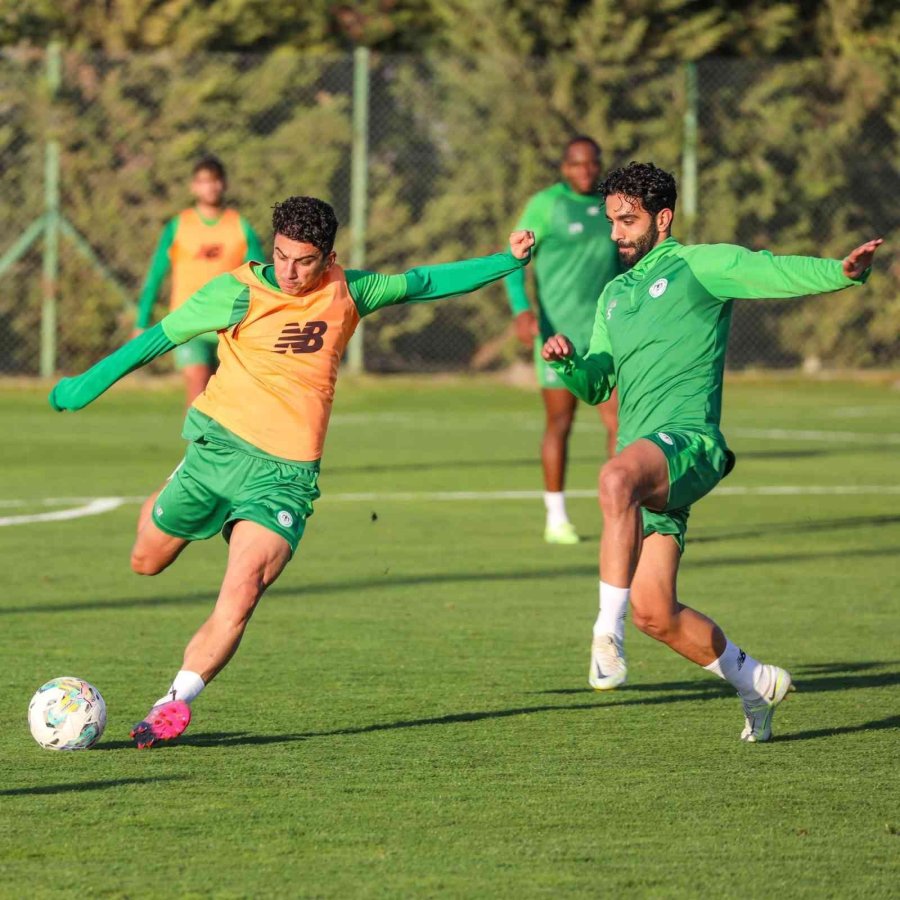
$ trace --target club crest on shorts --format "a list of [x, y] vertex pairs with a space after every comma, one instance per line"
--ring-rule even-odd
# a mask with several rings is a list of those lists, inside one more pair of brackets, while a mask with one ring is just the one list
[[657, 298], [665, 292], [668, 286], [668, 279], [662, 278], [656, 281], [649, 289], [650, 297]]
[[661, 432], [656, 433], [660, 439], [665, 443], [669, 445], [674, 445], [674, 440], [668, 434]]
[[164, 511], [162, 507], [163, 506], [157, 505], [155, 509], [155, 512], [157, 517], [161, 517], [162, 516]]
[[292, 526], [294, 522], [294, 519], [291, 513], [285, 510], [282, 510], [277, 513], [277, 522], [283, 527], [288, 528]]

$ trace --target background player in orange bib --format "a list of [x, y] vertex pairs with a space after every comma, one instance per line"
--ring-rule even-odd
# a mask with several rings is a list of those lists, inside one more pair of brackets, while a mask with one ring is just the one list
[[513, 232], [507, 252], [449, 264], [414, 268], [396, 276], [341, 269], [332, 250], [338, 225], [333, 209], [321, 199], [295, 196], [274, 207], [274, 264], [249, 263], [212, 280], [161, 321], [80, 376], [61, 380], [49, 395], [56, 410], [77, 410], [92, 402], [122, 376], [201, 334], [218, 332], [220, 367], [187, 413], [183, 436], [190, 442], [184, 460], [159, 492], [148, 498], [141, 511], [130, 564], [136, 573], [154, 576], [171, 564], [189, 543], [222, 533], [229, 543], [227, 568], [215, 608], [187, 646], [182, 666], [169, 689], [131, 733], [140, 747], [178, 736], [190, 723], [190, 704], [235, 653], [256, 604], [295, 552], [318, 494], [318, 473], [340, 359], [361, 318], [386, 305], [433, 300], [473, 291], [526, 265], [535, 236], [529, 231]]
[[[264, 261], [265, 253], [256, 234], [246, 219], [235, 210], [224, 205], [227, 182], [225, 167], [217, 157], [208, 154], [195, 163], [190, 186], [196, 205], [182, 211], [166, 224], [160, 237], [138, 301], [136, 329], [141, 332], [149, 326], [153, 308], [163, 280], [171, 269], [170, 311], [177, 309], [196, 291], [216, 276], [230, 271], [249, 260]], [[175, 349], [175, 365], [183, 374], [188, 407], [205, 388], [217, 364], [217, 341], [215, 335], [200, 335]]]

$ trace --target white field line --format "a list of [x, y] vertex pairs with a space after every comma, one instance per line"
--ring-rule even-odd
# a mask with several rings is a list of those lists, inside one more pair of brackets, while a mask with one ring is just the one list
[[859, 432], [814, 430], [764, 429], [734, 428], [728, 429], [727, 433], [738, 437], [764, 439], [810, 441], [829, 443], [877, 443], [900, 444], [900, 434], [892, 433]]
[[893, 416], [900, 417], [900, 406], [892, 405], [869, 405], [867, 406], [858, 406], [838, 407], [831, 410], [830, 415], [835, 418], [882, 418]]
[[[543, 492], [534, 490], [518, 491], [467, 491], [367, 492], [326, 494], [320, 502], [366, 503], [381, 502], [472, 502], [495, 501], [537, 501], [543, 497]], [[99, 498], [57, 498], [3, 501], [5, 505], [28, 507], [76, 503], [81, 505], [48, 512], [0, 517], [0, 527], [73, 520], [105, 513], [116, 509], [123, 505], [141, 503], [145, 499], [140, 497], [103, 497]], [[772, 497], [795, 496], [873, 496], [900, 495], [900, 485], [771, 485], [758, 487], [720, 486], [711, 493], [710, 497], [747, 496]], [[574, 489], [566, 492], [571, 499], [594, 499], [597, 491], [591, 489]]]
[[[71, 520], [104, 513], [124, 505], [144, 502], [145, 497], [56, 497], [46, 498], [0, 500], [0, 508], [27, 508], [78, 505], [74, 507], [49, 512], [0, 517], [0, 526]], [[523, 491], [387, 492], [370, 492], [326, 494], [322, 499], [328, 502], [417, 502], [451, 502], [511, 500], [534, 500], [542, 498], [542, 491], [527, 490]], [[900, 494], [900, 485], [777, 485], [750, 487], [723, 485], [714, 490], [711, 496], [851, 496]], [[862, 443], [879, 442], [900, 445], [900, 434], [848, 431], [734, 428], [727, 432], [740, 438], [807, 441], [831, 443]], [[446, 420], [438, 417], [418, 416], [406, 413], [360, 413], [337, 415], [331, 421], [336, 424], [355, 425], [377, 423], [385, 423], [445, 426]], [[504, 427], [514, 424], [527, 430], [536, 430], [543, 426], [532, 418], [515, 413], [488, 416], [491, 421], [504, 420]], [[592, 498], [597, 495], [594, 489], [576, 490], [566, 492], [572, 498]], [[599, 430], [599, 424], [582, 422], [591, 430]]]
[[[347, 502], [398, 501], [400, 502], [432, 501], [537, 500], [543, 498], [543, 491], [528, 490], [524, 491], [514, 491], [396, 492], [369, 492], [334, 494], [324, 494], [320, 501]], [[900, 485], [877, 486], [873, 485], [803, 486], [775, 485], [758, 487], [724, 486], [716, 488], [709, 496], [790, 496], [813, 495], [833, 496], [868, 495], [900, 495]], [[597, 497], [596, 489], [575, 489], [566, 491], [566, 496], [575, 499], [588, 499]]]
[[[770, 428], [764, 429], [735, 427], [722, 429], [726, 436], [756, 439], [834, 443], [875, 443], [900, 444], [900, 433], [862, 432], [858, 431]], [[329, 420], [333, 426], [353, 426], [375, 424], [391, 424], [433, 428], [446, 428], [448, 419], [428, 414], [386, 413], [358, 413], [336, 414]], [[539, 415], [531, 416], [520, 413], [493, 413], [473, 417], [467, 423], [454, 423], [454, 427], [461, 427], [469, 430], [482, 428], [486, 425], [501, 425], [504, 429], [515, 428], [526, 431], [539, 431], [544, 428]], [[575, 427], [583, 431], [601, 431], [601, 425], [582, 414]]]
[[88, 503], [72, 508], [42, 513], [0, 517], [0, 527], [7, 526], [70, 520], [101, 514], [117, 508], [123, 504], [125, 498], [96, 498]]

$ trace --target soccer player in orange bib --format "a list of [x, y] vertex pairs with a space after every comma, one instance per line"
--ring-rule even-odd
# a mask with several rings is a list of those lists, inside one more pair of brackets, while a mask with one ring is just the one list
[[[143, 331], [149, 326], [155, 301], [164, 278], [171, 268], [172, 277], [170, 311], [174, 311], [196, 291], [217, 275], [228, 273], [245, 262], [265, 260], [265, 254], [258, 238], [247, 220], [234, 209], [225, 207], [224, 197], [227, 184], [225, 167], [217, 157], [209, 155], [200, 159], [194, 166], [190, 187], [195, 203], [194, 207], [182, 211], [166, 224], [160, 237], [138, 301], [136, 331]], [[177, 347], [175, 351], [175, 365], [183, 374], [188, 407], [205, 388], [217, 365], [217, 340], [215, 335], [203, 334]]]
[[234, 654], [258, 601], [295, 553], [318, 495], [319, 468], [341, 356], [361, 317], [389, 305], [433, 300], [472, 291], [504, 277], [527, 263], [535, 237], [531, 231], [512, 232], [509, 251], [461, 262], [414, 268], [398, 276], [346, 270], [337, 265], [333, 245], [338, 225], [332, 206], [313, 197], [292, 197], [274, 207], [274, 265], [251, 262], [212, 280], [157, 324], [79, 376], [62, 379], [50, 393], [50, 403], [57, 411], [82, 409], [126, 374], [202, 334], [218, 333], [220, 366], [188, 411], [182, 436], [189, 442], [185, 458], [164, 486], [142, 506], [130, 564], [137, 574], [155, 575], [167, 568], [191, 541], [207, 539], [221, 532], [229, 544], [226, 572], [213, 612], [188, 643], [180, 672], [132, 734], [139, 748], [179, 736], [190, 722], [190, 704]]

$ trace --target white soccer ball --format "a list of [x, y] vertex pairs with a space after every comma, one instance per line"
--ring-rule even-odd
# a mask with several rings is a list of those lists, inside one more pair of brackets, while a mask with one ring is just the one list
[[39, 688], [30, 701], [28, 712], [28, 720], [32, 736], [44, 748], [54, 750], [83, 750], [92, 747], [102, 735], [106, 722], [106, 705], [100, 692], [88, 682], [74, 677], [59, 677], [48, 682]]

